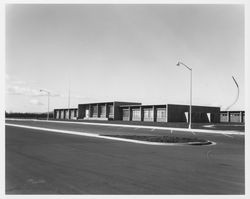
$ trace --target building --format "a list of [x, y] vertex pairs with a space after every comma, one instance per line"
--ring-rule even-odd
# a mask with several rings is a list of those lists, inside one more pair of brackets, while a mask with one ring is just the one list
[[134, 105], [139, 105], [142, 103], [130, 102], [119, 102], [116, 101], [112, 102], [105, 102], [97, 103], [79, 104], [78, 107], [78, 119], [91, 120], [93, 119], [98, 120], [119, 120], [120, 118], [119, 113], [120, 115], [120, 106], [125, 105], [129, 105], [127, 104]]
[[76, 108], [71, 108], [69, 109], [54, 109], [54, 119], [77, 119], [78, 115], [78, 109]]
[[227, 123], [245, 123], [245, 111], [221, 111], [220, 114], [220, 122]]
[[[189, 106], [187, 105], [166, 104], [156, 105], [143, 105], [137, 102], [118, 102], [116, 101], [112, 102], [105, 102], [97, 103], [79, 104], [77, 109], [54, 109], [54, 119], [67, 119], [90, 120], [113, 120], [132, 121], [155, 122], [189, 122]], [[220, 107], [198, 106], [192, 106], [192, 122], [209, 123], [209, 122], [216, 123], [220, 122]]]
[[[155, 122], [189, 122], [189, 106], [185, 105], [167, 104], [160, 105], [120, 105], [120, 120], [127, 121], [141, 121], [148, 122], [146, 121]], [[220, 112], [220, 107], [197, 106], [192, 106], [192, 122], [208, 123], [210, 122], [217, 123], [221, 121], [219, 116]]]

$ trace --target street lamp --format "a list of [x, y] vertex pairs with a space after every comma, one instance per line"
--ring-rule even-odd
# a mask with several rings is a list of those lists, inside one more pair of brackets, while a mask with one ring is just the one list
[[47, 116], [47, 120], [49, 120], [49, 107], [50, 101], [49, 96], [50, 98], [50, 92], [42, 89], [40, 89], [40, 92], [44, 92], [47, 93], [48, 97], [48, 109]]
[[178, 66], [182, 65], [186, 67], [190, 72], [190, 103], [189, 118], [189, 129], [191, 129], [192, 119], [192, 115], [191, 117], [192, 111], [192, 68], [189, 67], [183, 63], [179, 61], [178, 61], [176, 65]]

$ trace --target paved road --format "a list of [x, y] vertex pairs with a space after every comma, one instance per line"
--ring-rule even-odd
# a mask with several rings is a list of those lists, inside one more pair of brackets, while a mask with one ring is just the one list
[[[52, 132], [6, 126], [6, 193], [9, 194], [244, 194], [245, 190], [244, 185], [244, 136], [240, 135], [233, 135], [227, 136], [220, 134], [189, 133], [177, 132], [172, 132], [176, 135], [194, 136], [205, 138], [218, 143], [212, 146], [154, 146], [93, 138], [74, 135], [63, 134]], [[146, 129], [96, 126], [88, 125], [75, 125], [40, 122], [7, 121], [7, 123], [23, 124], [33, 126], [40, 126], [59, 129], [63, 129], [94, 133], [111, 134], [158, 134], [163, 135], [172, 133], [169, 131]]]

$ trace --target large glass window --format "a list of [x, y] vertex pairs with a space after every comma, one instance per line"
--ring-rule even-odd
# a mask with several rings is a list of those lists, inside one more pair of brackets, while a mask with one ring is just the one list
[[98, 112], [97, 107], [98, 109], [97, 105], [93, 106], [92, 107], [92, 111], [93, 117], [97, 117]]
[[108, 111], [109, 117], [113, 117], [114, 115], [114, 109], [113, 105], [108, 105]]
[[153, 110], [151, 109], [144, 109], [144, 117], [147, 118], [152, 118], [153, 116]]
[[132, 109], [132, 120], [140, 120], [141, 115], [140, 114], [140, 109]]
[[164, 109], [157, 109], [157, 117], [160, 118], [166, 118], [166, 110]]
[[160, 122], [165, 122], [166, 120], [166, 109], [164, 108], [157, 108], [157, 121]]
[[100, 108], [100, 114], [102, 117], [106, 117], [106, 110], [105, 105], [102, 105]]
[[123, 117], [129, 117], [129, 110], [127, 109], [123, 109]]
[[123, 109], [122, 112], [123, 116], [122, 114], [123, 120], [128, 121], [129, 119], [129, 110], [127, 109]]
[[153, 109], [151, 108], [144, 108], [143, 112], [144, 114], [144, 121], [152, 121], [153, 119]]
[[61, 110], [61, 119], [64, 119], [64, 110]]

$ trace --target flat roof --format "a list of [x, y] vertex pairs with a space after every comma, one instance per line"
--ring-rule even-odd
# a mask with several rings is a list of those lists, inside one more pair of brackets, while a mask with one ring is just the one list
[[[201, 105], [192, 105], [192, 107], [207, 107], [220, 108], [219, 106], [215, 106]], [[182, 106], [190, 106], [190, 104], [166, 104], [169, 105]]]
[[246, 112], [242, 110], [234, 110], [232, 111], [219, 111], [222, 113], [227, 113], [227, 112], [231, 113], [242, 112]]
[[139, 105], [142, 103], [138, 102], [131, 102], [117, 101], [110, 101], [106, 102], [101, 102], [87, 103], [82, 103], [78, 105], [85, 105], [98, 104], [102, 104], [117, 103], [128, 103], [126, 104], [131, 103], [131, 105], [134, 104], [138, 104]]
[[[119, 107], [135, 107], [139, 106], [141, 107], [152, 106], [150, 107], [155, 106], [165, 106], [169, 105], [180, 106], [189, 106], [191, 105], [179, 104], [145, 104], [141, 105], [137, 104], [139, 105], [122, 105]], [[219, 108], [221, 107], [210, 106], [196, 105], [192, 105], [192, 107], [210, 107], [215, 108]]]
[[69, 110], [75, 109], [79, 109], [77, 108], [57, 108], [53, 110], [68, 110], [71, 109]]
[[152, 104], [154, 105], [150, 104], [148, 104], [142, 105], [139, 104], [135, 105], [122, 105], [119, 107], [136, 107], [141, 106], [139, 107], [153, 106], [165, 106], [168, 104]]

